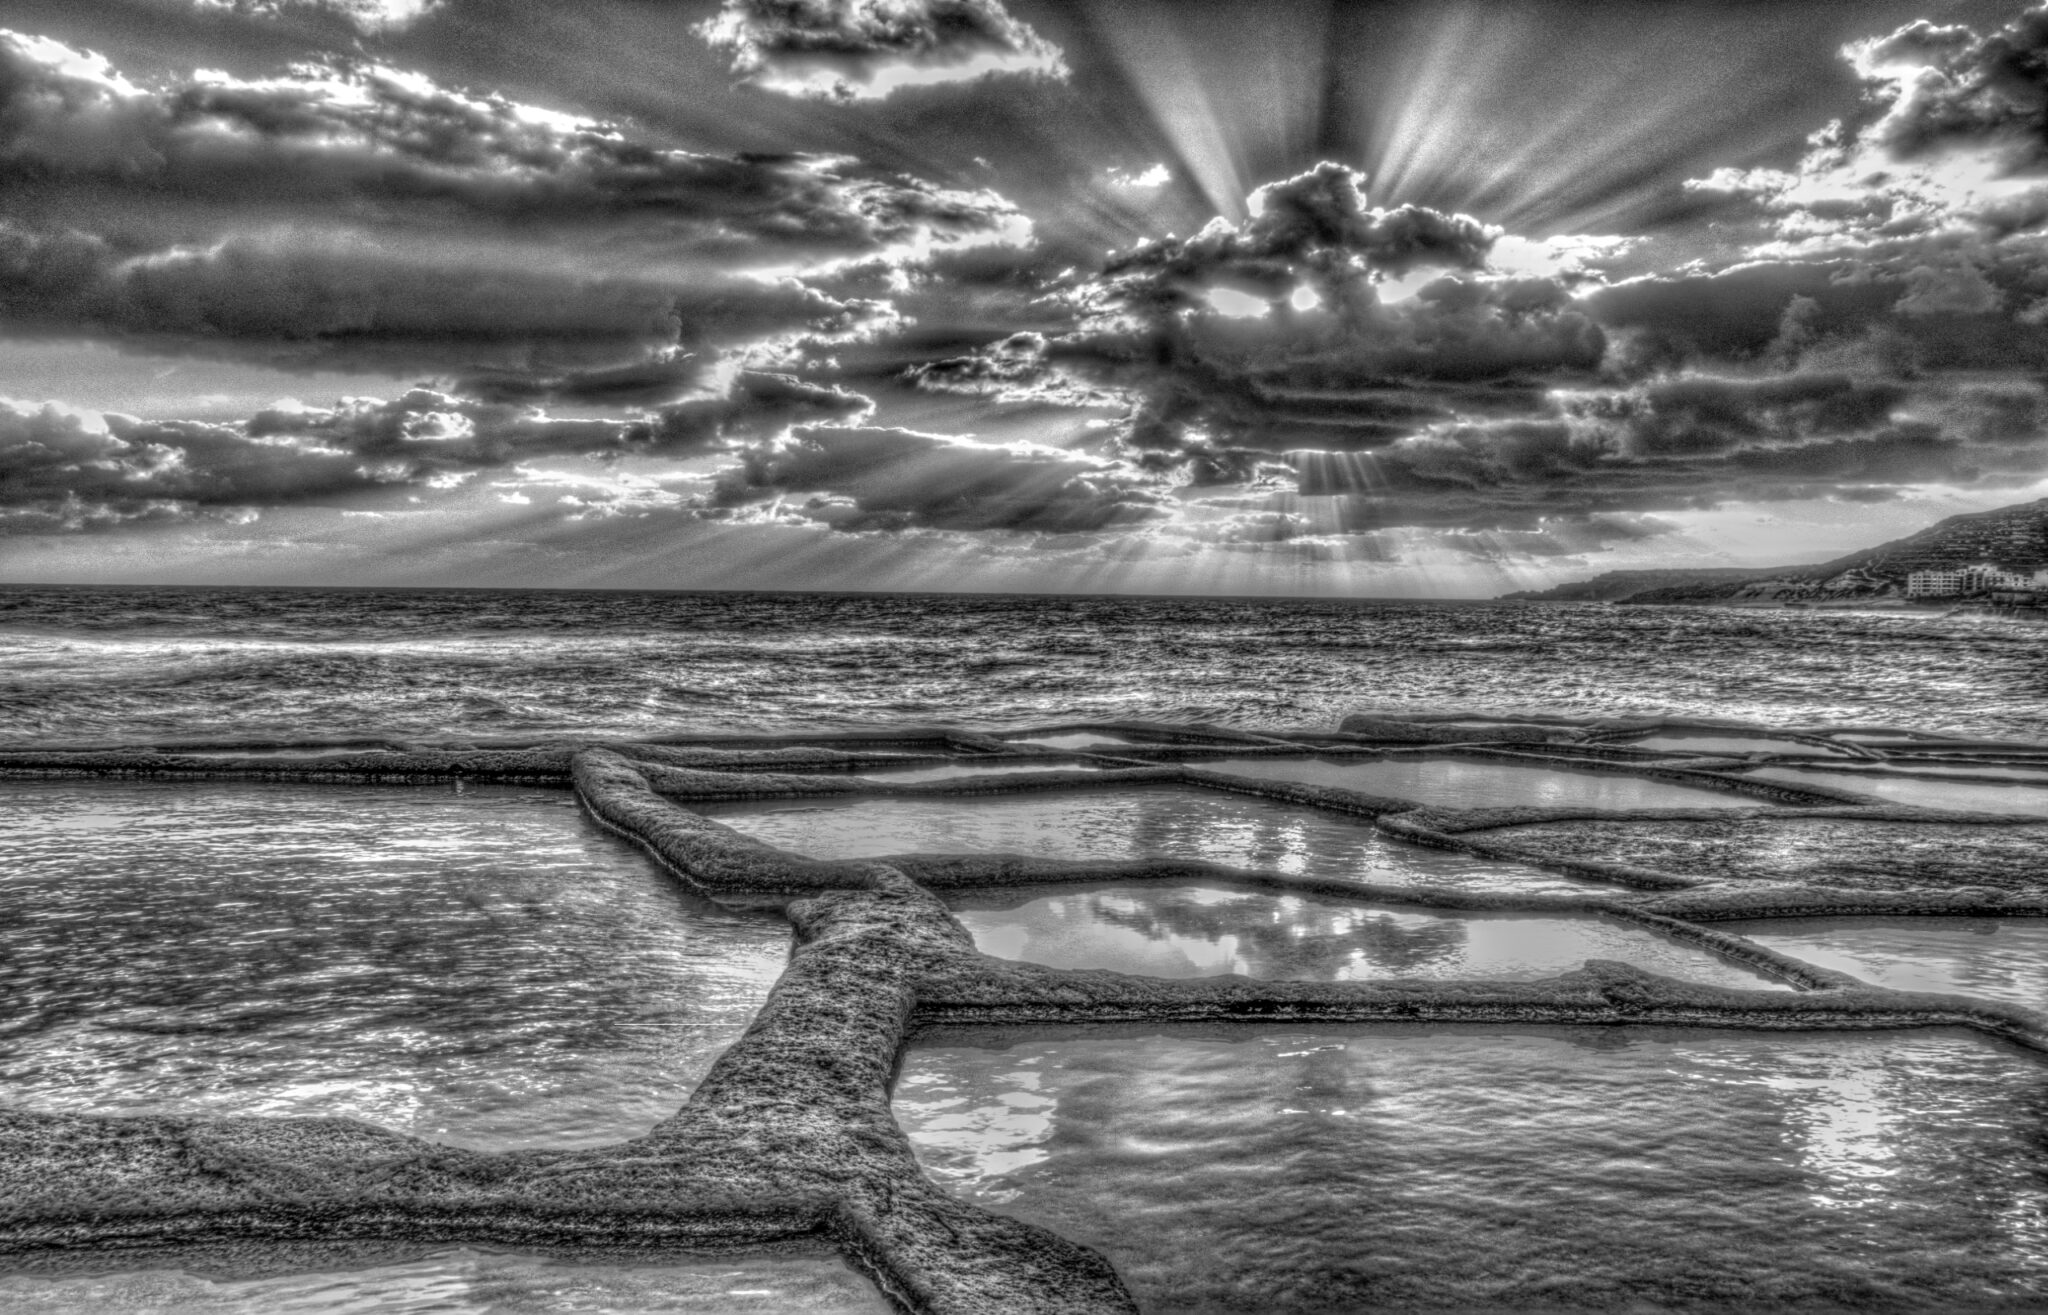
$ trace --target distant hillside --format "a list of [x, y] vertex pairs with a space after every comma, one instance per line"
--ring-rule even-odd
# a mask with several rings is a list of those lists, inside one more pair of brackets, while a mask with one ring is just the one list
[[[2048, 498], [1985, 512], [1953, 516], [1913, 535], [1816, 565], [1752, 570], [1652, 571], [1611, 572], [1591, 580], [1546, 591], [1504, 595], [1529, 600], [1606, 600], [1633, 603], [1848, 601], [1903, 596], [1906, 576], [1915, 570], [1990, 562], [2011, 571], [2030, 572], [2048, 566]], [[1629, 588], [1640, 577], [1641, 587]]]
[[1760, 571], [1754, 568], [1640, 569], [1607, 572], [1588, 580], [1568, 583], [1539, 591], [1521, 591], [1500, 595], [1505, 600], [1545, 601], [1619, 601], [1650, 590], [1690, 588], [1748, 581], [1761, 575], [1801, 569], [1794, 567]]

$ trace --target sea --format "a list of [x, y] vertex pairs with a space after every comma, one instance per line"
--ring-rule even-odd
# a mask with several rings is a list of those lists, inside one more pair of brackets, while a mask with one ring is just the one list
[[0, 586], [0, 744], [37, 746], [375, 738], [452, 743], [556, 737], [732, 734], [925, 725], [999, 729], [1067, 720], [1140, 719], [1302, 729], [1330, 726], [1350, 712], [1721, 718], [1781, 727], [1821, 723], [1894, 727], [1986, 738], [2048, 741], [2048, 626], [2010, 617], [1901, 611], [1785, 610], [1484, 602], [913, 594]]
[[[1152, 1312], [2048, 1309], [2048, 1071], [2033, 1054], [1963, 1029], [1799, 1034], [1688, 1029], [1291, 1024], [985, 1029], [923, 1039], [905, 1055], [894, 1110], [927, 1173], [947, 1190], [1098, 1248]], [[2048, 627], [1996, 615], [1484, 602], [764, 593], [0, 586], [0, 748], [392, 742], [448, 745], [931, 726], [994, 730], [1119, 719], [1325, 729], [1350, 713], [1714, 719], [1786, 728], [1822, 724], [2048, 744]], [[786, 920], [702, 898], [583, 813], [569, 789], [453, 781], [410, 784], [22, 775], [0, 781], [0, 1107], [61, 1114], [343, 1117], [485, 1151], [602, 1146], [638, 1136], [674, 1110], [761, 1008], [791, 952]], [[605, 1311], [873, 1315], [890, 1305], [837, 1255], [609, 1256], [425, 1245], [387, 1251], [0, 1257], [0, 1315], [427, 1315]], [[986, 952], [1036, 938], [1097, 967], [1162, 974], [1543, 976], [1594, 956], [1715, 983], [1739, 968], [1635, 926], [1353, 908], [1267, 892], [1074, 888], [959, 905]], [[707, 812], [799, 852], [1012, 851], [1075, 857], [1194, 855], [1284, 872], [1558, 893], [1568, 877], [1392, 841], [1351, 819], [1243, 796], [1130, 791], [835, 806], [772, 800]], [[1933, 941], [1912, 924], [1858, 950], [1987, 993], [2041, 999], [2041, 938], [2021, 919], [1949, 919]]]

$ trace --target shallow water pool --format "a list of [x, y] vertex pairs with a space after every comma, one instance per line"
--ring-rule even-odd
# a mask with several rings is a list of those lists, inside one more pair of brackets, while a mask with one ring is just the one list
[[1910, 760], [1898, 760], [1888, 765], [1916, 775], [1959, 776], [1974, 777], [1979, 776], [2007, 779], [2020, 783], [2048, 786], [2048, 768], [2040, 765], [2018, 766], [2002, 763], [1976, 763], [1954, 762], [1935, 763]]
[[1300, 758], [1240, 758], [1190, 764], [1209, 770], [1269, 780], [1298, 782], [1408, 800], [1430, 806], [1471, 809], [1517, 807], [1578, 808], [1606, 811], [1663, 808], [1736, 808], [1769, 806], [1771, 801], [1760, 797], [1684, 785], [1621, 772], [1573, 770], [1569, 768], [1495, 760], [1443, 758], [1334, 759]]
[[1134, 747], [1138, 742], [1122, 736], [1092, 731], [1081, 731], [1022, 737], [1009, 737], [1008, 743], [1064, 750], [1093, 750]]
[[2048, 919], [1947, 917], [1848, 917], [1783, 919], [1716, 925], [1811, 963], [1845, 972], [1874, 984], [1901, 990], [1963, 994], [2048, 1010]]
[[1385, 1309], [1853, 1310], [2035, 1308], [2048, 1301], [2048, 1069], [2021, 1052], [1958, 1031], [1806, 1035], [1609, 1028], [1379, 1027], [948, 1033], [908, 1052], [894, 1107], [929, 1173], [962, 1196], [1102, 1249], [1148, 1311], [1327, 1312]]
[[2048, 895], [2048, 875], [2039, 858], [2048, 851], [2048, 827], [2016, 818], [2006, 824], [1870, 822], [1854, 817], [1813, 817], [1793, 809], [1760, 814], [1679, 821], [1580, 820], [1495, 829], [1474, 833], [1474, 838], [1555, 860], [1591, 858], [1633, 864], [1703, 880], [1812, 884], [1882, 890], [1934, 887], [1985, 886], [2033, 896]]
[[714, 1057], [744, 1030], [786, 960], [790, 932], [780, 917], [737, 914], [684, 895], [650, 860], [585, 819], [568, 791], [472, 786], [310, 786], [246, 782], [0, 781], [0, 981], [11, 1010], [0, 1021], [0, 1099], [41, 1111], [354, 1116], [408, 1134], [484, 1149], [602, 1144], [639, 1134], [679, 1106]]
[[1042, 774], [1050, 772], [1092, 772], [1104, 770], [1104, 765], [1099, 763], [1041, 763], [1014, 760], [1006, 762], [975, 762], [967, 761], [910, 768], [879, 768], [864, 770], [859, 775], [861, 779], [887, 784], [907, 784], [934, 781], [968, 779], [1004, 774]]
[[1719, 733], [1659, 732], [1645, 737], [1614, 742], [1633, 748], [1694, 753], [1739, 755], [1755, 753], [1816, 754], [1845, 754], [1844, 750], [1783, 738]]
[[1979, 782], [1934, 780], [1902, 776], [1883, 776], [1854, 772], [1771, 767], [1744, 773], [1750, 777], [1798, 785], [1809, 784], [1854, 791], [1890, 802], [1934, 808], [2048, 817], [2048, 785], [2004, 784]]
[[575, 1261], [469, 1249], [456, 1249], [403, 1263], [248, 1279], [211, 1279], [172, 1268], [59, 1278], [0, 1274], [0, 1312], [45, 1315], [428, 1315], [533, 1315], [594, 1312], [707, 1315], [882, 1315], [893, 1309], [867, 1281], [835, 1256], [707, 1258], [641, 1265]]
[[826, 799], [772, 803], [753, 801], [695, 805], [695, 810], [766, 843], [815, 857], [857, 858], [906, 853], [1006, 853], [1067, 860], [1202, 860], [1290, 875], [1373, 882], [1574, 893], [1612, 890], [1528, 866], [1394, 842], [1363, 823], [1261, 798], [1163, 785], [1102, 791], [1068, 791], [956, 799], [920, 798]]
[[948, 902], [984, 954], [1065, 969], [1101, 969], [1178, 979], [1229, 974], [1285, 980], [1364, 980], [1402, 977], [1531, 980], [1576, 970], [1589, 958], [1619, 959], [1665, 975], [1740, 989], [1791, 989], [1787, 985], [1705, 951], [1601, 915], [1456, 914], [1365, 906], [1328, 897], [1245, 891], [1203, 885], [1123, 885], [1081, 889], [1054, 887], [953, 895]]

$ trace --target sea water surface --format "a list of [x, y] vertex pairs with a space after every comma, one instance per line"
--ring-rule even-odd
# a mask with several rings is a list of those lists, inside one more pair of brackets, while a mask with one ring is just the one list
[[1006, 796], [701, 802], [693, 809], [760, 841], [812, 857], [847, 859], [911, 853], [1006, 854], [1074, 861], [1202, 860], [1285, 876], [1408, 886], [1438, 886], [1534, 893], [1578, 893], [1610, 889], [1519, 863], [1406, 843], [1382, 835], [1368, 823], [1266, 799], [1173, 786], [1149, 786], [1097, 791], [1048, 791]]
[[357, 1117], [414, 1136], [485, 1150], [599, 1145], [641, 1135], [680, 1106], [716, 1056], [746, 1028], [787, 958], [791, 932], [780, 916], [738, 913], [686, 895], [641, 852], [589, 823], [567, 790], [463, 786], [306, 785], [212, 780], [0, 780], [0, 1102], [48, 1112]]
[[[2048, 1091], [2038, 1059], [1960, 1032], [1822, 1036], [1599, 1029], [1300, 1028], [1071, 1030], [926, 1045], [906, 1058], [896, 1109], [930, 1171], [950, 1189], [1104, 1250], [1150, 1310], [1338, 1311], [1373, 1307], [1933, 1309], [2048, 1305]], [[0, 587], [0, 745], [467, 742], [949, 725], [995, 730], [1122, 717], [1324, 730], [1348, 712], [1722, 717], [1781, 729], [1830, 722], [2048, 745], [2048, 675], [2038, 625], [1918, 614], [1263, 600]], [[345, 1114], [425, 1137], [484, 1148], [597, 1144], [635, 1135], [674, 1108], [760, 1005], [790, 946], [786, 923], [694, 900], [555, 789], [98, 780], [0, 780], [0, 1099], [46, 1111]], [[1020, 957], [1141, 971], [1329, 976], [1546, 973], [1596, 954], [1735, 985], [1773, 986], [1704, 953], [1592, 921], [1343, 909], [1292, 894], [1103, 884], [955, 899], [986, 948]], [[1289, 877], [1552, 894], [1604, 889], [1523, 864], [1401, 844], [1359, 822], [1250, 796], [1150, 787], [1023, 796], [737, 803], [703, 810], [772, 843], [819, 855], [999, 851], [1069, 859], [1205, 858]], [[832, 1258], [588, 1264], [453, 1248], [423, 1259], [239, 1280], [146, 1266], [59, 1279], [0, 1273], [0, 1311], [871, 1310], [878, 1295]], [[2038, 1001], [2037, 937], [1813, 924], [1783, 944], [1880, 981]], [[1436, 803], [1510, 779], [1437, 769], [1406, 784]], [[1654, 782], [1700, 805], [1765, 809], [1763, 800]], [[1033, 738], [1058, 751], [1115, 748], [1071, 729]], [[1643, 789], [1627, 774], [1553, 776], [1583, 789]], [[2002, 874], [2029, 866], [2029, 835], [1984, 860]], [[1920, 880], [1921, 856], [1889, 838], [1886, 860]], [[1999, 955], [1988, 974], [1954, 966], [1984, 945]], [[896, 781], [956, 775], [927, 763]]]
[[1364, 1311], [2036, 1311], [2048, 1305], [2048, 1074], [2036, 1057], [1965, 1032], [1785, 1034], [1659, 1029], [1281, 1025], [1264, 1028], [1029, 1029], [938, 1034], [906, 1057], [894, 1107], [929, 1173], [967, 1198], [1103, 1249], [1147, 1310], [1275, 1315]]
[[2048, 742], [2048, 673], [2041, 626], [2024, 621], [1901, 613], [1329, 600], [896, 595], [0, 586], [0, 744], [277, 737], [281, 734], [430, 738], [764, 731], [939, 722], [995, 727], [1132, 717], [1318, 729], [1353, 711], [1712, 716], [1784, 727], [1826, 721]]

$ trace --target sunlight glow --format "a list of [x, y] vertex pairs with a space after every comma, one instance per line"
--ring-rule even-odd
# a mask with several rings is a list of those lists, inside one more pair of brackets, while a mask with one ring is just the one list
[[1216, 313], [1233, 318], [1250, 318], [1266, 315], [1270, 309], [1269, 304], [1265, 299], [1227, 287], [1217, 287], [1209, 290], [1205, 296]]
[[1379, 298], [1383, 304], [1393, 304], [1410, 299], [1424, 287], [1444, 277], [1446, 271], [1434, 267], [1424, 266], [1399, 277], [1387, 279], [1376, 285]]
[[[1580, 47], [1541, 10], [1455, 2], [1441, 6], [1392, 65], [1404, 72], [1369, 90], [1357, 108], [1377, 205], [1416, 202], [1466, 212], [1524, 232], [1593, 227], [1651, 201], [1659, 188], [1684, 177], [1688, 162], [1707, 149], [1722, 155], [1798, 139], [1792, 128], [1756, 111], [1756, 88], [1768, 82], [1770, 38], [1753, 27], [1793, 22], [1793, 16], [1743, 12], [1752, 34], [1741, 42], [1727, 42], [1709, 12], [1658, 24], [1635, 35], [1614, 27], [1602, 48]], [[1714, 59], [1673, 60], [1671, 48], [1712, 45]], [[1642, 70], [1653, 62], [1668, 75], [1646, 81]]]
[[761, 87], [787, 95], [845, 100], [881, 100], [900, 88], [963, 82], [998, 74], [1032, 74], [1051, 77], [1063, 76], [1066, 68], [1056, 52], [1048, 50], [1022, 50], [1018, 51], [984, 51], [962, 61], [920, 63], [900, 60], [875, 68], [867, 77], [848, 77], [848, 69], [828, 63], [767, 69], [754, 78]]
[[1149, 126], [1172, 150], [1182, 175], [1194, 182], [1213, 213], [1235, 221], [1244, 218], [1246, 197], [1257, 185], [1310, 163], [1319, 151], [1325, 84], [1337, 52], [1330, 38], [1332, 9], [1322, 0], [1266, 0], [1256, 24], [1245, 24], [1189, 4], [1135, 1], [1102, 7], [1094, 17], [1107, 53], [1115, 59], [1149, 112]]

